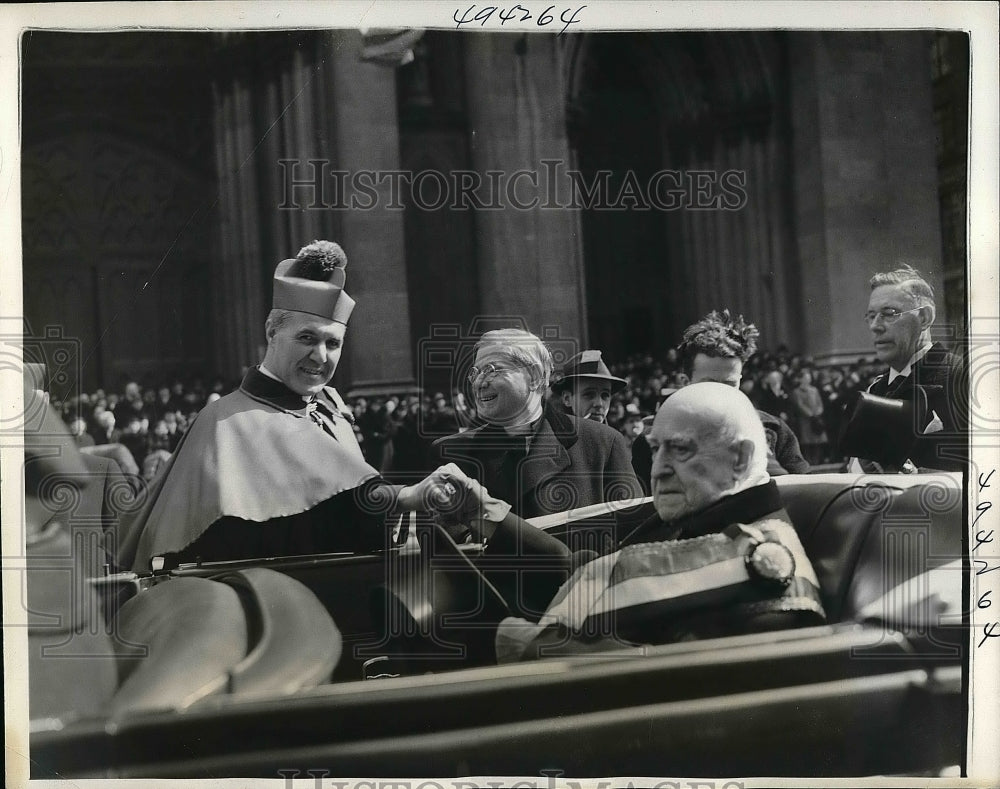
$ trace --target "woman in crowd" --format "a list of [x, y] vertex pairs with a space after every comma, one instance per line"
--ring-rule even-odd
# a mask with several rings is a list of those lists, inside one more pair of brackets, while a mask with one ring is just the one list
[[824, 408], [819, 391], [812, 383], [812, 378], [809, 370], [803, 370], [797, 375], [795, 388], [791, 392], [789, 397], [793, 410], [793, 426], [796, 430], [803, 455], [812, 466], [823, 462], [824, 448], [828, 439], [823, 418]]

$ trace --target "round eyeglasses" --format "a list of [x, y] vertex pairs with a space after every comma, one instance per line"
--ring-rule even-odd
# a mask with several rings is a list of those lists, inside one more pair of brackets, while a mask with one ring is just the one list
[[876, 311], [867, 311], [864, 315], [865, 324], [870, 326], [874, 321], [879, 320], [884, 324], [891, 324], [897, 321], [902, 315], [919, 311], [923, 307], [919, 307], [908, 310], [901, 311], [891, 307], [886, 307]]
[[467, 377], [470, 383], [474, 383], [481, 375], [491, 379], [497, 375], [507, 372], [510, 368], [497, 365], [492, 363], [489, 363], [480, 368], [474, 366], [469, 369]]

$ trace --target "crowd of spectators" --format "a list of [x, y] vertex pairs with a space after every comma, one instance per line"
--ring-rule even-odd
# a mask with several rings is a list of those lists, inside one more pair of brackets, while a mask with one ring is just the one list
[[[848, 393], [865, 389], [884, 368], [876, 361], [862, 358], [848, 365], [819, 366], [811, 358], [792, 353], [784, 345], [773, 351], [758, 351], [745, 363], [740, 387], [758, 409], [776, 415], [785, 421], [797, 435], [805, 458], [811, 464], [840, 463], [843, 459], [836, 451], [843, 402]], [[659, 360], [650, 354], [639, 354], [610, 365], [612, 373], [627, 380], [629, 385], [613, 396], [607, 422], [630, 438], [641, 434], [643, 417], [653, 414], [662, 399], [688, 383], [678, 351], [672, 348]]]
[[[134, 380], [125, 383], [120, 393], [100, 389], [53, 405], [61, 412], [79, 447], [118, 445], [117, 458], [126, 472], [150, 481], [175, 449], [189, 424], [206, 404], [232, 391], [238, 383], [218, 377], [207, 384], [200, 378], [178, 378], [144, 386]], [[835, 445], [840, 426], [841, 404], [849, 392], [865, 388], [881, 370], [877, 362], [862, 359], [845, 366], [818, 366], [810, 358], [789, 352], [783, 345], [773, 352], [757, 352], [744, 367], [741, 388], [757, 408], [782, 418], [796, 431], [804, 457], [813, 465], [842, 462]], [[400, 478], [425, 471], [429, 444], [439, 437], [453, 434], [478, 424], [475, 409], [464, 393], [456, 389], [448, 396], [443, 392], [353, 398], [347, 401], [354, 414], [356, 435], [367, 461], [377, 469]], [[627, 380], [627, 387], [613, 395], [607, 423], [632, 441], [643, 433], [643, 418], [652, 415], [665, 397], [688, 383], [677, 351], [671, 347], [660, 359], [650, 354], [636, 354], [610, 365], [613, 374]]]
[[113, 456], [126, 474], [151, 480], [177, 446], [187, 427], [204, 405], [231, 391], [234, 385], [218, 377], [207, 388], [202, 379], [197, 378], [186, 381], [177, 378], [144, 387], [134, 380], [126, 382], [119, 393], [100, 388], [91, 393], [84, 393], [64, 401], [53, 400], [52, 405], [63, 417], [77, 445], [82, 448], [114, 446], [117, 450]]

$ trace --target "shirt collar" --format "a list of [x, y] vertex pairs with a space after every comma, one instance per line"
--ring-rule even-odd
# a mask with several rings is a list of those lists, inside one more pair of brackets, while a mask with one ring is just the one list
[[536, 433], [541, 421], [541, 412], [534, 417], [534, 418], [527, 422], [521, 424], [508, 426], [503, 427], [504, 432], [512, 436], [531, 436]]
[[911, 374], [913, 365], [922, 359], [930, 349], [932, 344], [927, 341], [923, 346], [918, 349], [910, 358], [901, 370], [897, 371], [890, 366], [888, 377], [888, 383], [892, 383], [897, 377], [906, 377]]
[[258, 367], [259, 371], [268, 377], [276, 381], [281, 381], [277, 376], [267, 369], [262, 362]]
[[498, 442], [496, 446], [508, 446], [508, 442], [514, 442], [512, 445], [522, 449], [526, 452], [530, 450], [530, 445], [538, 434], [544, 417], [544, 413], [533, 420], [513, 426], [505, 426], [489, 423], [478, 433], [483, 436], [492, 436], [491, 441]]
[[305, 407], [313, 399], [302, 396], [290, 389], [279, 379], [271, 373], [258, 366], [248, 371], [241, 384], [241, 390], [256, 400], [265, 402], [281, 410], [305, 413]]
[[[280, 383], [285, 386], [284, 382], [277, 376], [266, 368], [262, 362], [258, 367], [259, 371], [269, 378]], [[298, 395], [294, 393], [302, 399], [307, 404], [311, 402], [315, 399], [315, 396], [303, 395]]]
[[539, 402], [526, 421], [516, 425], [507, 425], [491, 424], [492, 432], [502, 432], [510, 436], [532, 436], [537, 430], [543, 415], [543, 406]]

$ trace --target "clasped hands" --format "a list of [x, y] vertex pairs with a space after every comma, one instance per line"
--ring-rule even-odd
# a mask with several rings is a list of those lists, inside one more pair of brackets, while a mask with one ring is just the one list
[[441, 522], [447, 524], [464, 524], [473, 526], [483, 521], [500, 522], [510, 510], [510, 505], [489, 495], [488, 490], [476, 480], [469, 477], [453, 462], [441, 466], [417, 484], [403, 488], [400, 492], [400, 504], [402, 508], [434, 513]]

